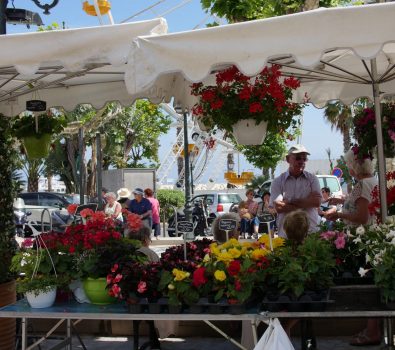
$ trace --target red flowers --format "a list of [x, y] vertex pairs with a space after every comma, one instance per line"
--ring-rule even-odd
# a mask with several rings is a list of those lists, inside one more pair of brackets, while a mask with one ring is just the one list
[[279, 130], [286, 130], [290, 127], [297, 128], [299, 124], [292, 119], [301, 113], [302, 106], [292, 102], [293, 91], [300, 86], [300, 82], [294, 77], [287, 77], [283, 79], [279, 66], [274, 65], [264, 68], [256, 77], [248, 77], [241, 73], [235, 65], [216, 73], [216, 85], [205, 86], [201, 83], [191, 85], [191, 94], [198, 97], [199, 101], [192, 109], [193, 115], [198, 116], [208, 129], [216, 127], [231, 132], [232, 126], [242, 119], [255, 119], [257, 123], [268, 122], [268, 129], [275, 133]]
[[142, 221], [139, 215], [132, 213], [128, 212], [127, 216], [127, 220], [128, 228], [133, 232], [137, 232], [142, 226]]
[[241, 266], [240, 261], [238, 260], [234, 260], [229, 263], [228, 270], [229, 275], [234, 276], [235, 276], [240, 272]]
[[147, 291], [147, 283], [143, 281], [140, 281], [137, 287], [137, 292], [141, 294], [142, 294]]
[[78, 206], [77, 204], [70, 204], [67, 208], [67, 210], [70, 215], [74, 215]]
[[92, 209], [86, 208], [87, 209], [83, 209], [80, 213], [81, 217], [83, 218], [87, 218], [93, 215], [94, 213]]
[[205, 276], [206, 268], [204, 267], [199, 267], [193, 272], [192, 281], [192, 285], [197, 288], [207, 283], [208, 280], [207, 279]]

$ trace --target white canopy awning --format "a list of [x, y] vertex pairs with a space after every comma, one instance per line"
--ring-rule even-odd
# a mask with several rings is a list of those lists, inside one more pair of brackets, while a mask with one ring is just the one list
[[210, 73], [229, 64], [235, 64], [244, 73], [251, 76], [256, 74], [268, 63], [281, 64], [284, 75], [295, 75], [301, 79], [302, 85], [296, 100], [303, 101], [305, 93], [316, 106], [324, 106], [328, 100], [339, 99], [348, 105], [361, 96], [373, 98], [372, 93], [370, 63], [363, 62], [376, 56], [380, 88], [383, 94], [395, 92], [394, 70], [395, 52], [395, 3], [385, 3], [372, 5], [322, 9], [278, 17], [192, 31], [158, 36], [137, 38], [128, 65], [126, 80], [128, 90], [133, 95], [148, 90], [160, 94], [168, 100], [173, 95], [178, 102], [190, 108], [195, 102], [189, 92], [190, 83], [210, 79]]
[[[140, 35], [162, 34], [167, 32], [167, 24], [163, 18], [146, 21], [116, 25], [76, 29], [6, 35], [0, 36], [0, 112], [8, 116], [15, 115], [25, 110], [26, 100], [41, 99], [46, 101], [48, 107], [63, 107], [67, 110], [71, 110], [80, 103], [90, 103], [96, 108], [102, 108], [107, 101], [118, 100], [124, 105], [130, 104], [136, 99], [127, 92], [124, 81], [124, 75], [133, 40]], [[156, 96], [150, 96], [153, 100]]]

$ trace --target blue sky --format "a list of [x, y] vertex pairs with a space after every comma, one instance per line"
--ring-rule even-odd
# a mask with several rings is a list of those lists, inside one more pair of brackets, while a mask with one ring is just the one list
[[[302, 142], [311, 153], [310, 159], [327, 159], [326, 149], [331, 148], [332, 158], [338, 158], [342, 153], [342, 139], [339, 133], [331, 131], [330, 125], [323, 120], [323, 111], [310, 106], [304, 110]], [[209, 17], [201, 8], [200, 0], [164, 0], [158, 5], [129, 21], [137, 21], [155, 18], [183, 3], [185, 4], [164, 16], [168, 22], [169, 32], [173, 32], [191, 30], [198, 26], [202, 27], [215, 20]], [[24, 8], [39, 13], [45, 25], [55, 22], [61, 24], [64, 20], [67, 28], [74, 28], [100, 25], [97, 18], [87, 15], [82, 9], [82, 0], [59, 0], [59, 4], [49, 11], [52, 13], [48, 16], [30, 0], [14, 0], [15, 8]], [[111, 12], [115, 23], [119, 23], [159, 1], [160, 0], [111, 0], [112, 7]], [[174, 137], [174, 131], [161, 138], [160, 158], [166, 154]], [[30, 31], [36, 31], [36, 27], [32, 26], [29, 31], [24, 25], [7, 25], [7, 33], [14, 33]], [[254, 168], [242, 159], [239, 170], [249, 170]], [[51, 0], [41, 0], [42, 4], [53, 2]], [[104, 17], [105, 24], [109, 24], [108, 18]], [[12, 7], [12, 1], [9, 0], [8, 7]]]

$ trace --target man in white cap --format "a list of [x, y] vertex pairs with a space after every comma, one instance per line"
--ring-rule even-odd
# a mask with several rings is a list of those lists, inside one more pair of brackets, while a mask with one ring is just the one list
[[309, 232], [315, 231], [320, 221], [317, 209], [320, 205], [322, 198], [318, 179], [315, 175], [303, 170], [310, 154], [303, 145], [298, 144], [291, 147], [288, 152], [286, 159], [289, 164], [288, 170], [273, 180], [271, 187], [271, 193], [270, 206], [275, 208], [278, 214], [277, 220], [278, 232], [279, 236], [286, 237], [283, 227], [284, 216], [288, 213], [300, 209], [304, 210], [308, 216], [309, 220]]

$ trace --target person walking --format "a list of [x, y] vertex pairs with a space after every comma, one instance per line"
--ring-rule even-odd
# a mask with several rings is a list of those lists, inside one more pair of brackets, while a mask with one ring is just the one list
[[273, 180], [271, 187], [270, 207], [274, 208], [278, 214], [277, 219], [278, 234], [282, 237], [287, 238], [283, 228], [284, 218], [286, 214], [299, 209], [305, 211], [309, 219], [309, 233], [316, 230], [320, 220], [317, 210], [321, 203], [322, 198], [318, 178], [314, 175], [304, 170], [307, 161], [310, 154], [303, 145], [297, 144], [289, 149], [286, 159], [289, 165], [288, 170]]
[[142, 189], [140, 188], [135, 188], [132, 192], [134, 196], [134, 199], [130, 201], [128, 210], [132, 213], [138, 214], [142, 220], [144, 225], [150, 227], [148, 228], [152, 228], [152, 207], [151, 203], [148, 199], [144, 198], [144, 193]]
[[156, 239], [159, 239], [160, 233], [160, 204], [159, 202], [154, 196], [153, 190], [149, 188], [144, 189], [145, 198], [150, 201], [152, 208], [152, 228], [154, 231], [154, 235]]

